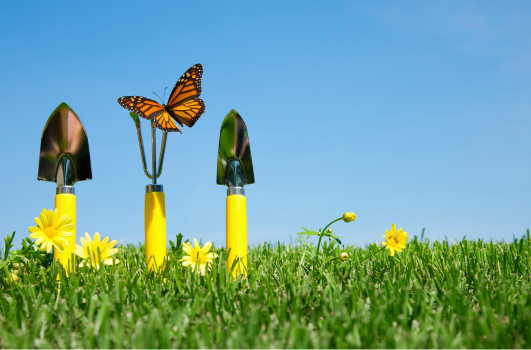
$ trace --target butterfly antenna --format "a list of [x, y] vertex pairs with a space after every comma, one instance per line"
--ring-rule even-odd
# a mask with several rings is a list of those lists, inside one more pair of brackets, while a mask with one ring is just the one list
[[161, 99], [159, 95], [154, 92], [153, 93], [161, 100], [161, 104], [164, 104], [163, 100]]
[[164, 100], [165, 98], [165, 94], [167, 87], [166, 87], [164, 91], [163, 98]]

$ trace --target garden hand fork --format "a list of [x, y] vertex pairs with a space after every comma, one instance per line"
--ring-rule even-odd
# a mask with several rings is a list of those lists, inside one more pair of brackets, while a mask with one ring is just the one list
[[156, 160], [156, 130], [151, 120], [152, 144], [152, 175], [147, 169], [144, 148], [141, 131], [140, 119], [136, 114], [131, 112], [130, 115], [136, 126], [140, 150], [144, 172], [147, 177], [152, 180], [152, 184], [146, 185], [145, 204], [145, 253], [149, 271], [158, 271], [163, 267], [166, 256], [166, 226], [165, 203], [165, 198], [163, 190], [163, 185], [157, 183], [157, 178], [161, 176], [167, 138], [167, 131], [163, 132], [161, 148], [159, 158], [158, 171]]

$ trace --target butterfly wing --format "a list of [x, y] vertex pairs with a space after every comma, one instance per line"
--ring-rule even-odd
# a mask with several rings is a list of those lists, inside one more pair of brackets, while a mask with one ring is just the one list
[[123, 107], [144, 118], [149, 120], [155, 118], [155, 125], [159, 128], [165, 131], [175, 132], [180, 130], [169, 114], [162, 105], [155, 101], [141, 96], [125, 96], [118, 99], [118, 103]]
[[141, 96], [129, 96], [121, 97], [118, 101], [121, 106], [135, 113], [148, 120], [154, 118], [155, 124], [159, 129], [172, 132], [177, 131], [181, 132], [176, 123], [184, 124], [191, 128], [204, 112], [205, 105], [203, 100], [199, 98], [201, 91], [201, 81], [203, 69], [201, 64], [196, 64], [187, 70], [178, 80], [171, 93], [166, 108], [162, 105], [155, 101]]
[[170, 106], [181, 103], [181, 102], [198, 97], [201, 93], [201, 80], [203, 72], [203, 68], [201, 64], [196, 64], [187, 70], [179, 79], [173, 89], [169, 97], [167, 105]]
[[205, 105], [203, 100], [199, 98], [196, 98], [174, 106], [169, 106], [168, 108], [171, 112], [173, 116], [182, 127], [183, 123], [191, 128], [204, 112], [205, 108]]
[[173, 132], [178, 132], [182, 133], [178, 127], [175, 122], [167, 111], [165, 111], [159, 115], [155, 117], [155, 126], [160, 129], [164, 131]]
[[118, 99], [118, 103], [124, 108], [148, 120], [152, 119], [165, 111], [164, 107], [157, 102], [153, 100], [144, 97], [138, 96], [125, 96]]
[[193, 126], [203, 113], [205, 109], [205, 105], [203, 100], [199, 98], [202, 90], [201, 85], [201, 80], [203, 72], [202, 64], [196, 64], [186, 71], [177, 82], [172, 91], [168, 100], [168, 109], [174, 115], [172, 115], [180, 125], [184, 124], [190, 127]]

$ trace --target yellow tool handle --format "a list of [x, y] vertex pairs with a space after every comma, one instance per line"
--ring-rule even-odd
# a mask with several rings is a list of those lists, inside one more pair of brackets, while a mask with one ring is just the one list
[[240, 274], [247, 274], [247, 225], [246, 202], [246, 197], [243, 195], [231, 195], [226, 198], [226, 236], [227, 252], [230, 252], [227, 263], [229, 273], [236, 258], [241, 259], [237, 264], [233, 272], [234, 277]]
[[72, 272], [74, 268], [74, 262], [69, 262], [71, 261], [71, 257], [75, 250], [76, 238], [76, 198], [74, 194], [65, 193], [67, 194], [57, 194], [55, 197], [55, 204], [54, 208], [58, 209], [59, 217], [66, 215], [72, 218], [72, 222], [70, 222], [74, 225], [73, 232], [72, 230], [73, 235], [69, 237], [64, 237], [69, 245], [64, 247], [64, 252], [62, 253], [58, 250], [54, 248], [53, 253], [54, 261], [59, 259], [61, 263], [67, 272]]
[[166, 255], [166, 226], [165, 203], [165, 197], [163, 192], [150, 192], [145, 194], [145, 241], [146, 261], [151, 272], [154, 268], [156, 272], [163, 266]]

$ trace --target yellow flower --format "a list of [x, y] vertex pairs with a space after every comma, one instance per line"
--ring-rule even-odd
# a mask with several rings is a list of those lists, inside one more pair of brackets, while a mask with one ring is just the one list
[[30, 239], [36, 239], [35, 244], [40, 246], [40, 250], [46, 250], [49, 254], [53, 246], [62, 253], [64, 252], [64, 246], [69, 246], [65, 238], [73, 235], [72, 231], [75, 225], [71, 224], [72, 218], [68, 217], [65, 215], [59, 218], [58, 209], [53, 210], [55, 211], [43, 209], [40, 215], [40, 219], [35, 217], [35, 221], [39, 227], [29, 227], [28, 230], [30, 233]]
[[383, 242], [382, 241], [382, 245], [387, 246], [385, 248], [389, 250], [391, 256], [394, 256], [395, 251], [400, 253], [406, 245], [408, 237], [407, 232], [403, 232], [403, 229], [396, 230], [395, 224], [393, 222], [391, 230], [386, 230], [386, 235], [382, 236], [387, 240]]
[[208, 241], [202, 248], [194, 237], [194, 246], [187, 242], [183, 244], [183, 251], [187, 254], [181, 260], [183, 266], [191, 266], [195, 270], [196, 263], [200, 264], [199, 265], [199, 269], [200, 273], [204, 276], [206, 272], [207, 264], [210, 270], [213, 259], [217, 257], [218, 255], [212, 252], [208, 253], [208, 252], [213, 245]]
[[343, 252], [342, 252], [339, 257], [342, 262], [343, 260], [343, 262], [347, 261], [349, 257], [348, 254], [349, 253]]
[[[75, 248], [75, 254], [85, 260], [78, 265], [81, 267], [87, 265], [96, 269], [100, 269], [100, 262], [106, 265], [112, 265], [113, 263], [111, 256], [118, 252], [118, 248], [113, 248], [117, 241], [115, 240], [109, 242], [109, 236], [100, 241], [100, 235], [97, 231], [94, 236], [94, 240], [92, 240], [88, 233], [85, 233], [85, 237], [80, 239], [82, 246], [76, 245]], [[120, 260], [114, 259], [115, 264], [119, 263]], [[99, 249], [99, 255], [98, 252], [98, 247]]]
[[18, 282], [19, 278], [17, 274], [18, 273], [13, 272], [5, 278], [6, 284], [11, 284], [11, 282], [16, 283]]
[[355, 221], [356, 219], [356, 215], [353, 213], [349, 212], [345, 212], [343, 215], [343, 220], [348, 223], [348, 222]]

